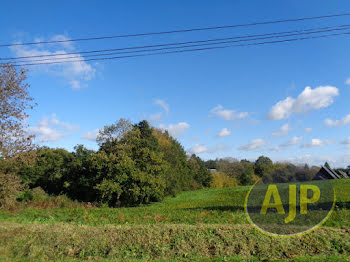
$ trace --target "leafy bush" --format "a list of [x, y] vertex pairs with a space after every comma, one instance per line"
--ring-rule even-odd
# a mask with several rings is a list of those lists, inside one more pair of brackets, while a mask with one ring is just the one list
[[238, 181], [240, 185], [248, 185], [253, 183], [254, 169], [254, 164], [249, 161], [245, 160], [243, 160], [239, 161], [234, 159], [228, 160], [224, 159], [220, 159], [219, 161], [218, 159], [216, 166], [217, 166], [217, 170], [224, 173], [228, 175], [229, 177], [234, 178]]
[[16, 200], [19, 195], [22, 191], [26, 189], [26, 186], [22, 183], [21, 179], [16, 176], [12, 174], [8, 174], [0, 173], [0, 207], [9, 209], [14, 207], [15, 206], [17, 201]]
[[213, 179], [210, 186], [212, 188], [217, 188], [234, 187], [238, 185], [238, 184], [237, 180], [234, 178], [228, 177], [225, 173], [221, 172], [216, 172], [212, 174]]
[[65, 179], [69, 176], [70, 168], [70, 164], [73, 158], [73, 154], [69, 152], [64, 149], [53, 149], [46, 147], [42, 147], [37, 149], [36, 154], [36, 160], [34, 164], [30, 165], [24, 165], [19, 169], [18, 175], [32, 188], [40, 186], [42, 188], [48, 193], [57, 195], [65, 193], [64, 186]]
[[23, 191], [18, 195], [18, 197], [16, 199], [17, 201], [22, 202], [28, 202], [32, 200], [33, 200], [34, 197], [32, 191], [28, 189], [27, 189]]

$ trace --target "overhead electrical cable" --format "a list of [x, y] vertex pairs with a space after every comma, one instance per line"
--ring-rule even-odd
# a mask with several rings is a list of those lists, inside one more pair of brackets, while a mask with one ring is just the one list
[[[278, 43], [291, 42], [304, 40], [311, 39], [325, 38], [330, 37], [344, 35], [350, 35], [350, 31], [348, 32], [322, 35], [296, 38], [285, 39], [273, 41], [258, 42], [252, 43], [248, 43], [236, 45], [232, 45], [218, 46], [201, 48], [191, 49], [180, 50], [165, 52], [158, 52], [142, 54], [138, 54], [125, 56], [105, 57], [99, 58], [81, 59], [75, 60], [59, 61], [39, 63], [15, 64], [13, 66], [30, 66], [47, 65], [67, 63], [82, 62], [93, 61], [110, 60], [130, 58], [137, 57], [149, 56], [158, 55], [162, 55], [178, 53], [193, 52], [208, 50], [220, 49], [236, 47], [250, 46], [263, 45], [274, 44]], [[0, 65], [0, 67], [2, 66], [4, 65]]]
[[[202, 44], [184, 45], [152, 49], [145, 49], [130, 51], [120, 52], [116, 52], [100, 54], [96, 54], [84, 55], [83, 58], [90, 57], [108, 56], [113, 55], [124, 54], [137, 53], [151, 51], [156, 51], [176, 49], [183, 48], [188, 48], [202, 46], [219, 45], [231, 43], [243, 42], [261, 40], [275, 38], [287, 37], [312, 34], [328, 32], [350, 29], [350, 26], [339, 29], [335, 29], [323, 30], [311, 32], [298, 33], [292, 34], [277, 35], [273, 36], [261, 37], [249, 39], [244, 39], [229, 41], [223, 41], [206, 43], [213, 40], [191, 41], [194, 43], [207, 42]], [[53, 58], [28, 60], [32, 62], [54, 61], [68, 59], [81, 58], [77, 56], [67, 56], [58, 58], [51, 59]], [[15, 61], [18, 62], [29, 62], [22, 59], [22, 61]], [[225, 39], [233, 39], [231, 38], [222, 38]], [[169, 45], [174, 45], [172, 44], [166, 44]], [[217, 41], [219, 40], [214, 40]]]
[[59, 40], [33, 42], [21, 43], [4, 44], [0, 44], [0, 47], [23, 46], [28, 45], [50, 44], [72, 42], [85, 41], [100, 40], [122, 38], [139, 37], [143, 36], [162, 35], [167, 34], [182, 33], [198, 31], [202, 31], [223, 29], [245, 27], [273, 24], [304, 21], [311, 20], [315, 20], [340, 17], [350, 16], [350, 13], [343, 13], [341, 14], [335, 14], [320, 16], [308, 17], [289, 19], [269, 21], [257, 22], [243, 24], [229, 25], [208, 27], [196, 28], [176, 30], [157, 32], [130, 34], [119, 35], [107, 36], [94, 37]]
[[[231, 37], [225, 38], [220, 38], [204, 40], [182, 42], [151, 45], [131, 47], [97, 50], [77, 52], [67, 53], [49, 54], [43, 55], [25, 56], [6, 58], [0, 58], [0, 61], [13, 60], [18, 60], [14, 62], [32, 62], [49, 61], [67, 59], [72, 58], [76, 58], [79, 56], [68, 56], [71, 55], [80, 55], [85, 54], [100, 53], [93, 55], [84, 55], [84, 57], [94, 57], [98, 56], [111, 55], [131, 53], [137, 53], [147, 51], [157, 51], [171, 49], [183, 48], [199, 46], [223, 44], [227, 43], [240, 42], [259, 40], [274, 38], [286, 37], [298, 35], [311, 34], [334, 31], [345, 30], [350, 28], [350, 24], [345, 25], [333, 26], [298, 30], [261, 34]], [[166, 46], [175, 46], [177, 47], [172, 47], [156, 49], [147, 49], [145, 48], [164, 47]], [[132, 50], [136, 49], [141, 49], [141, 50], [126, 52], [114, 52], [115, 51]], [[195, 44], [197, 43], [208, 43], [206, 44], [186, 46], [186, 44]], [[234, 39], [240, 39], [235, 41], [230, 41], [218, 42], [224, 40], [231, 40]], [[47, 57], [51, 57], [46, 59], [37, 59], [33, 60], [30, 58], [44, 58]], [[31, 59], [28, 61], [24, 60], [20, 61], [17, 61], [21, 59]], [[107, 52], [111, 52], [113, 53], [105, 53]]]

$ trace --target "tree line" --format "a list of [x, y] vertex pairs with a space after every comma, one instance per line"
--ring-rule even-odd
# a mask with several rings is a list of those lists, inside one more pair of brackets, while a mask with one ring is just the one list
[[180, 191], [197, 189], [210, 186], [212, 176], [201, 159], [194, 155], [188, 157], [182, 146], [165, 131], [151, 127], [146, 120], [135, 124], [125, 119], [121, 119], [114, 124], [104, 127], [97, 139], [99, 146], [97, 151], [90, 150], [81, 145], [77, 145], [72, 153], [64, 149], [41, 147], [30, 151], [19, 153], [17, 157], [12, 159], [1, 159], [0, 164], [0, 170], [6, 174], [14, 174], [20, 178], [22, 182], [30, 188], [40, 187], [49, 194], [54, 195], [66, 194], [69, 198], [87, 202], [104, 203], [111, 207], [140, 205], [162, 200], [167, 195], [175, 195]]
[[[206, 161], [206, 165], [208, 169], [215, 170], [222, 176], [225, 175], [243, 185], [251, 184], [261, 178], [267, 183], [283, 183], [300, 181], [308, 181], [313, 180], [320, 169], [320, 166], [309, 166], [308, 164], [298, 165], [288, 162], [274, 162], [269, 158], [265, 156], [261, 156], [255, 161], [242, 160], [240, 161], [230, 157], [226, 158]], [[336, 172], [344, 172], [350, 175], [350, 165], [346, 168], [337, 168], [333, 170]], [[331, 169], [330, 165], [327, 162], [323, 165], [330, 169]]]
[[235, 179], [242, 185], [246, 185], [251, 184], [261, 178], [266, 182], [282, 183], [298, 181], [308, 181], [313, 179], [321, 167], [315, 166], [309, 167], [307, 164], [303, 165], [297, 165], [287, 162], [277, 162], [273, 163], [271, 159], [265, 156], [261, 156], [255, 161], [243, 160], [239, 161], [233, 158], [226, 158], [206, 161], [206, 166], [210, 169], [214, 169], [225, 174], [230, 177]]
[[[288, 163], [274, 163], [267, 157], [261, 156], [254, 162], [229, 158], [204, 161], [195, 155], [187, 155], [181, 144], [166, 131], [150, 126], [148, 122], [144, 120], [133, 124], [129, 120], [121, 119], [113, 124], [105, 126], [99, 133], [97, 138], [98, 150], [90, 150], [81, 145], [77, 145], [72, 153], [60, 148], [39, 147], [33, 143], [33, 136], [27, 133], [24, 120], [28, 117], [27, 111], [33, 108], [35, 104], [29, 94], [29, 86], [26, 82], [26, 71], [8, 64], [0, 68], [0, 206], [17, 199], [24, 200], [31, 200], [34, 188], [40, 188], [50, 195], [65, 195], [74, 200], [104, 204], [112, 207], [137, 205], [160, 201], [167, 196], [174, 196], [181, 191], [212, 187], [218, 188], [252, 184], [260, 178], [278, 183], [313, 179], [320, 167], [298, 166]], [[214, 169], [218, 172], [209, 172]]]

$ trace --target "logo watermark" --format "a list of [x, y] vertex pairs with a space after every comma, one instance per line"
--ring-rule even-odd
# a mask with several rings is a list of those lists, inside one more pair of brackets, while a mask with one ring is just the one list
[[263, 178], [252, 186], [246, 196], [245, 203], [245, 213], [248, 219], [249, 223], [261, 232], [270, 236], [279, 237], [292, 237], [308, 233], [320, 227], [328, 218], [333, 210], [335, 202], [335, 193], [332, 184], [329, 180], [298, 181], [294, 181], [283, 183], [277, 183], [268, 179]]

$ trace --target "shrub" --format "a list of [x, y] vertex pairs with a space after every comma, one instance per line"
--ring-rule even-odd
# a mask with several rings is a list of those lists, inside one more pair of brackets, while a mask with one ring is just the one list
[[237, 180], [234, 178], [228, 177], [225, 173], [221, 172], [216, 172], [212, 174], [213, 179], [210, 186], [212, 187], [210, 188], [217, 188], [234, 187], [238, 185], [238, 184]]
[[33, 200], [33, 194], [31, 190], [27, 189], [23, 191], [18, 195], [18, 197], [16, 199], [17, 201], [22, 202], [28, 202], [32, 200]]
[[44, 199], [48, 197], [47, 193], [40, 187], [35, 187], [37, 188], [33, 188], [31, 191], [33, 195], [33, 199], [35, 200]]
[[16, 200], [22, 191], [26, 189], [26, 187], [22, 182], [20, 178], [12, 174], [8, 174], [0, 173], [0, 207], [3, 208], [13, 208], [16, 204]]

